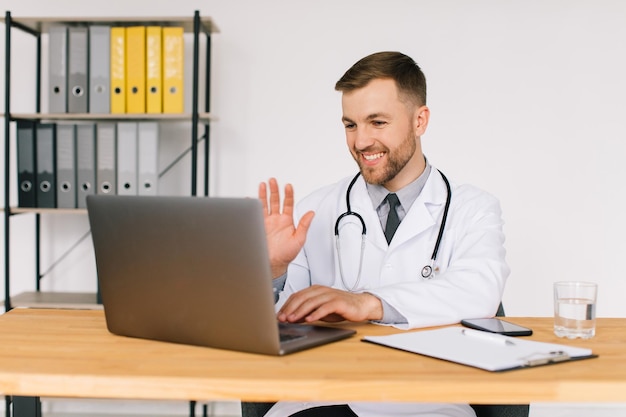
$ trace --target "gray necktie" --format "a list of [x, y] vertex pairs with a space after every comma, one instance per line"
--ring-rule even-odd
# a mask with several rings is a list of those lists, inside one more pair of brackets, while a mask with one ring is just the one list
[[390, 243], [400, 223], [396, 208], [400, 203], [398, 198], [395, 193], [389, 193], [386, 198], [389, 205], [389, 212], [385, 228], [385, 236], [388, 243]]

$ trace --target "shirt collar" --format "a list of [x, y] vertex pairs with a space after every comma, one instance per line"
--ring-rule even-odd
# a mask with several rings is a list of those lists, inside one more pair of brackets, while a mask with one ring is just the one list
[[[431, 170], [431, 166], [425, 157], [426, 164], [425, 169], [419, 177], [404, 187], [396, 192], [401, 205], [405, 212], [407, 212], [415, 201], [423, 189], [430, 174]], [[389, 192], [383, 185], [365, 183], [374, 209], [379, 210]]]

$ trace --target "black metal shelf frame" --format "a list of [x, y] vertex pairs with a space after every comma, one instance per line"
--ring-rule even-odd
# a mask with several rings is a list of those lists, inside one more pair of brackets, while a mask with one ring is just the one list
[[[5, 99], [4, 122], [5, 144], [4, 148], [5, 162], [4, 213], [4, 242], [5, 312], [12, 309], [10, 290], [10, 217], [16, 213], [11, 211], [10, 202], [11, 177], [10, 166], [10, 153], [11, 149], [10, 128], [11, 122], [15, 120], [11, 115], [11, 34], [13, 28], [18, 29], [35, 37], [37, 42], [36, 51], [37, 70], [36, 75], [36, 113], [39, 114], [41, 110], [41, 32], [12, 19], [10, 11], [5, 12]], [[205, 120], [200, 120], [199, 112], [200, 48], [200, 36], [203, 32], [206, 37], [206, 48], [205, 89], [204, 112], [210, 113], [211, 46], [211, 28], [205, 27], [202, 23], [199, 11], [195, 10], [193, 18], [193, 66], [191, 132], [191, 196], [197, 196], [198, 186], [197, 181], [199, 152], [198, 147], [199, 142], [204, 140], [204, 168], [203, 175], [204, 185], [203, 196], [209, 196], [210, 148], [210, 123]], [[42, 274], [40, 261], [41, 255], [41, 214], [35, 211], [35, 243], [36, 291], [40, 291], [40, 281], [51, 269]], [[52, 268], [69, 253], [65, 252], [60, 259], [52, 263]], [[180, 160], [187, 150], [164, 171], [170, 170], [171, 166]], [[200, 123], [204, 130], [202, 137], [198, 137]], [[70, 250], [76, 247], [84, 239], [84, 235]]]

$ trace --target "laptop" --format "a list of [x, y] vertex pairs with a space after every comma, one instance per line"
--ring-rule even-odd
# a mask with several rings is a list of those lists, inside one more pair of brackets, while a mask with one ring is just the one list
[[354, 334], [354, 330], [321, 325], [279, 323], [276, 318], [272, 281], [261, 201], [253, 198], [232, 198], [89, 195], [86, 200], [95, 254], [99, 288], [108, 330], [117, 335], [271, 355], [283, 355], [346, 338]]

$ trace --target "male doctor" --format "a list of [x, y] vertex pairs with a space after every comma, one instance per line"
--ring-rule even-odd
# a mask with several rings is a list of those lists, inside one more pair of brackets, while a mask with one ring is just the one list
[[[281, 211], [279, 188], [275, 178], [259, 185], [259, 197], [263, 202], [275, 291], [278, 297], [277, 316], [281, 322], [348, 321], [369, 321], [403, 329], [456, 323], [465, 318], [491, 317], [496, 313], [509, 271], [506, 263], [500, 205], [494, 197], [472, 186], [450, 183], [423, 155], [420, 139], [427, 129], [430, 113], [426, 103], [426, 81], [423, 73], [411, 58], [398, 52], [380, 52], [365, 57], [352, 66], [336, 84], [335, 89], [342, 92], [342, 116], [348, 148], [359, 167], [358, 174], [316, 191], [301, 201], [295, 211], [293, 189], [287, 184]], [[418, 416], [474, 416], [471, 406], [460, 404], [387, 404], [365, 403], [346, 404], [278, 402], [266, 416]], [[434, 254], [440, 232], [441, 241]]]

